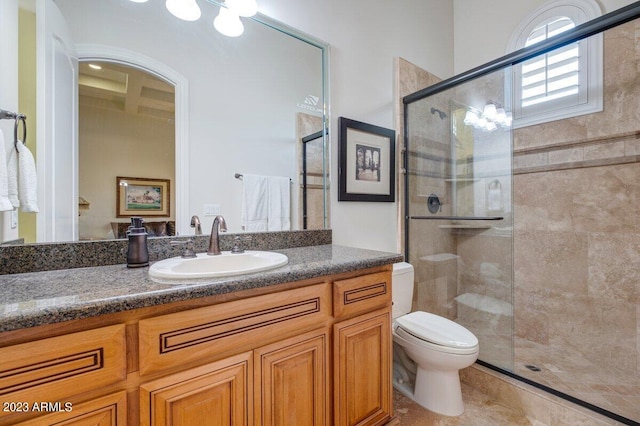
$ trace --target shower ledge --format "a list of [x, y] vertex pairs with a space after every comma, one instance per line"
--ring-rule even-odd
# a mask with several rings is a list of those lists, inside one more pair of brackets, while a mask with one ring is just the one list
[[483, 230], [490, 229], [493, 227], [489, 225], [477, 224], [448, 224], [446, 225], [438, 225], [438, 228], [443, 229], [454, 229], [479, 230]]
[[460, 257], [458, 255], [450, 253], [436, 253], [438, 254], [434, 254], [425, 256], [419, 258], [419, 260], [423, 261], [434, 262], [443, 262], [447, 261], [456, 260]]

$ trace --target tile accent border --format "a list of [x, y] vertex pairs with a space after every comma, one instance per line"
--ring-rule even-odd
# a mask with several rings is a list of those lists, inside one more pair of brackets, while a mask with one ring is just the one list
[[592, 138], [574, 142], [550, 144], [542, 147], [515, 149], [513, 162], [514, 174], [523, 174], [592, 167], [640, 162], [640, 132], [631, 132], [605, 137]]

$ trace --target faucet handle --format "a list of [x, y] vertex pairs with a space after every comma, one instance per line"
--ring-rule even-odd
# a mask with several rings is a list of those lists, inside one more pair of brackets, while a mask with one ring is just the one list
[[240, 254], [245, 252], [245, 249], [240, 245], [241, 241], [248, 241], [252, 240], [252, 237], [248, 236], [236, 236], [234, 239], [234, 245], [232, 249], [231, 248], [231, 253], [236, 254]]
[[181, 256], [183, 258], [193, 258], [197, 257], [193, 245], [195, 240], [191, 239], [186, 240], [180, 240], [170, 241], [170, 246], [184, 246], [183, 252]]

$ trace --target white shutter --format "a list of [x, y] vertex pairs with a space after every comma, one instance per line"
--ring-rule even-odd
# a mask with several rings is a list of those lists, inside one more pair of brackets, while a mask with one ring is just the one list
[[[532, 59], [522, 64], [521, 81], [521, 107], [523, 108], [568, 96], [578, 94], [580, 82], [579, 74], [580, 70], [580, 43], [574, 43]], [[529, 46], [575, 27], [573, 21], [565, 16], [551, 20], [533, 30], [526, 41], [525, 46]]]

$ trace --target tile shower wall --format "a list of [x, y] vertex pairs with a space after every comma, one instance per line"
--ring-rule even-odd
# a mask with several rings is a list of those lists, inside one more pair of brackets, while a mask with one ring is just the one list
[[[322, 138], [317, 139], [306, 143], [307, 181], [307, 229], [325, 229], [325, 207], [327, 208], [326, 216], [331, 217], [328, 208], [329, 203], [325, 203], [325, 178], [324, 171], [327, 155], [326, 148]], [[304, 113], [297, 113], [296, 130], [298, 141], [317, 132], [322, 131], [323, 125], [322, 117]], [[300, 206], [302, 204], [303, 190], [302, 183], [303, 173], [302, 168], [303, 156], [302, 143], [297, 143], [299, 193]], [[303, 208], [298, 208], [298, 229], [303, 229]], [[326, 186], [326, 199], [329, 199], [330, 187]]]
[[[425, 310], [454, 319], [456, 315], [454, 299], [457, 295], [457, 258], [455, 254], [455, 240], [451, 232], [439, 228], [435, 221], [413, 221], [411, 225], [411, 252], [409, 258], [415, 269], [414, 310]], [[416, 136], [408, 153], [409, 163], [409, 188], [422, 188], [410, 194], [409, 208], [413, 215], [427, 215], [427, 197], [432, 193], [438, 194], [443, 204], [442, 208], [443, 214], [451, 214], [451, 197], [444, 179], [451, 174], [450, 126], [448, 116], [443, 123], [438, 115], [430, 112], [431, 106], [436, 106], [436, 102], [432, 105], [416, 105], [417, 110], [412, 112], [422, 117], [425, 121], [414, 121], [413, 125], [421, 127], [411, 133]], [[405, 60], [400, 58], [396, 67], [396, 84], [398, 89], [399, 99], [396, 109], [399, 120], [397, 124], [399, 146], [404, 144], [402, 97], [437, 83], [440, 79]], [[444, 104], [436, 107], [444, 111], [448, 111], [448, 99], [443, 97]], [[404, 194], [404, 180], [400, 179], [400, 194]]]
[[[509, 131], [480, 132], [462, 124], [467, 104], [480, 109], [488, 99], [499, 101], [504, 98], [504, 75], [495, 74], [457, 87], [408, 105], [408, 119], [409, 142], [408, 150], [409, 214], [412, 218], [409, 225], [409, 261], [415, 266], [416, 276], [414, 308], [431, 312], [455, 320], [472, 331], [480, 340], [480, 359], [503, 368], [512, 369], [512, 290], [511, 187], [511, 140]], [[487, 188], [492, 182], [500, 182], [502, 205], [498, 211], [489, 211]], [[437, 194], [443, 203], [441, 211], [434, 213], [427, 211], [427, 196]], [[446, 216], [471, 217], [500, 216], [502, 220], [493, 221], [479, 220], [449, 220]], [[433, 111], [445, 111], [446, 117]]]
[[[515, 372], [640, 422], [640, 283], [637, 266], [640, 262], [640, 223], [638, 219], [640, 204], [640, 140], [638, 118], [640, 107], [640, 87], [638, 80], [640, 53], [637, 41], [640, 36], [640, 23], [635, 21], [607, 31], [604, 38], [605, 69], [604, 108], [603, 112], [520, 129], [514, 131], [515, 290]], [[543, 369], [540, 373], [532, 373], [522, 366], [531, 362]]]

